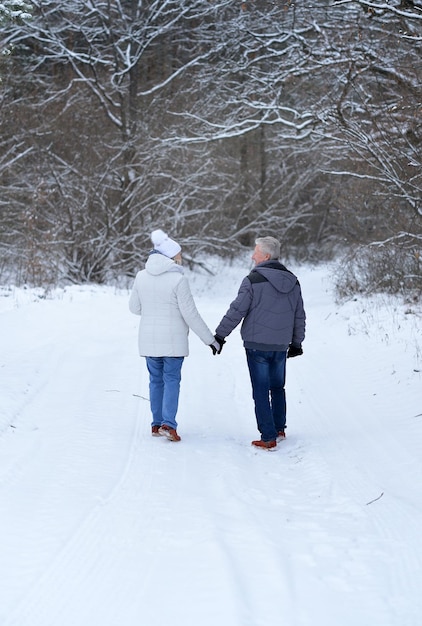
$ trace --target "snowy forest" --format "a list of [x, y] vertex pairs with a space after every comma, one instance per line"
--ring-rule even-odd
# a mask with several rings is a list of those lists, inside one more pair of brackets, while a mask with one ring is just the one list
[[340, 295], [380, 290], [416, 296], [422, 289], [422, 0], [238, 0], [35, 0], [7, 0], [0, 3], [0, 281], [48, 287], [68, 283], [107, 283], [131, 277], [143, 265], [150, 246], [149, 233], [161, 227], [182, 244], [187, 261], [193, 266], [210, 254], [231, 258], [253, 245], [256, 237], [272, 233], [281, 240], [283, 257], [312, 262], [339, 259], [338, 288]]

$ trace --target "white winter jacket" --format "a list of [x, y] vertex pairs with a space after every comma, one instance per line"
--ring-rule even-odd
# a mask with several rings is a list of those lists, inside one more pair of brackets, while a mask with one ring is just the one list
[[188, 337], [190, 327], [207, 346], [214, 341], [214, 337], [198, 312], [190, 290], [188, 281], [183, 274], [183, 268], [167, 257], [159, 253], [152, 253], [149, 258], [144, 269], [137, 274], [129, 300], [129, 309], [133, 313], [141, 316], [139, 328], [139, 352], [141, 356], [159, 356], [180, 357], [189, 355]]

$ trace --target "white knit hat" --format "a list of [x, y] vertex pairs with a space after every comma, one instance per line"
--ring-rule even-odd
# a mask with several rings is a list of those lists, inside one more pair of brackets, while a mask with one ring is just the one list
[[170, 258], [174, 258], [181, 250], [181, 246], [175, 241], [168, 237], [169, 236], [160, 229], [151, 232], [151, 240], [154, 245], [154, 249], [166, 256]]

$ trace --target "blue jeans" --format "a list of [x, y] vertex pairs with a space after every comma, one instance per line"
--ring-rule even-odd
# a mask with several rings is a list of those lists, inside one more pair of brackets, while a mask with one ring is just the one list
[[257, 425], [263, 441], [270, 441], [276, 439], [277, 432], [284, 430], [286, 423], [286, 406], [285, 387], [286, 365], [286, 352], [253, 350], [246, 348], [247, 361], [251, 380]]
[[176, 413], [177, 413], [181, 378], [181, 368], [185, 357], [146, 357], [146, 362], [150, 377], [149, 387], [150, 395], [150, 405], [153, 418], [152, 426], [160, 426], [164, 424], [177, 430]]

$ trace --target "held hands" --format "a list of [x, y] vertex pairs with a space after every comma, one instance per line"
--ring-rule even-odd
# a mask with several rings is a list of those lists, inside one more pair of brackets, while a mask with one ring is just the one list
[[219, 354], [219, 349], [220, 347], [217, 341], [212, 342], [214, 343], [209, 344], [209, 346], [211, 349], [213, 353], [213, 355], [218, 354]]
[[220, 337], [217, 335], [215, 335], [215, 339], [213, 343], [210, 344], [210, 347], [213, 353], [213, 355], [221, 353], [223, 346], [225, 342], [225, 339]]
[[302, 345], [296, 346], [295, 346], [292, 344], [291, 343], [287, 352], [287, 358], [290, 358], [302, 355], [303, 354], [303, 350], [301, 346]]

